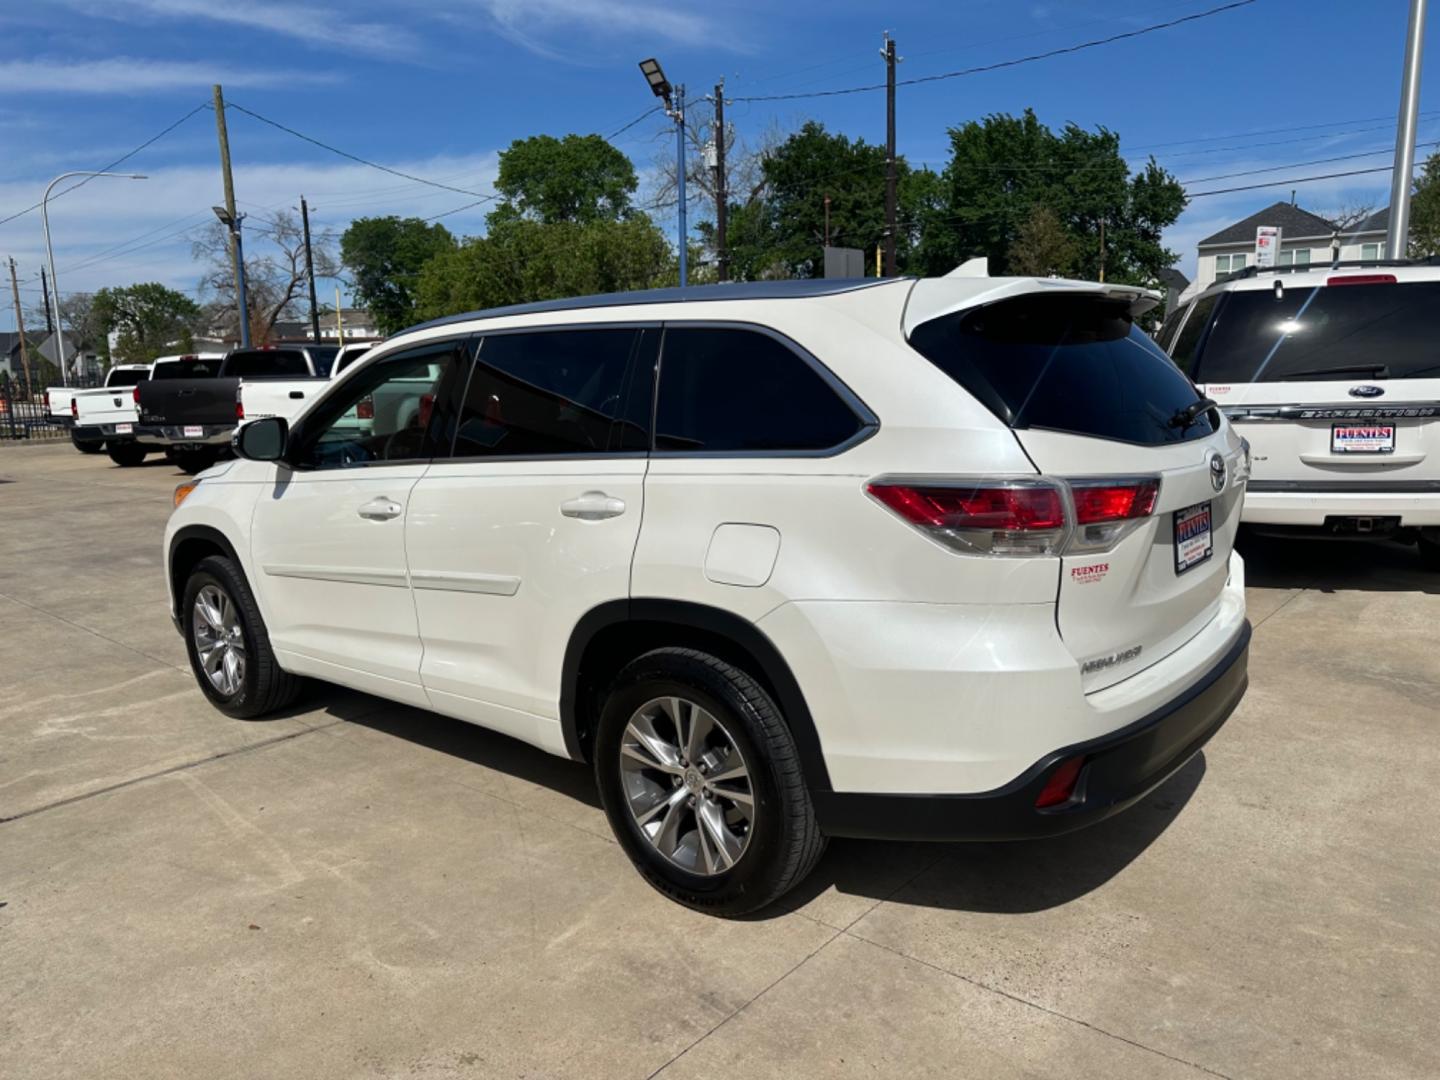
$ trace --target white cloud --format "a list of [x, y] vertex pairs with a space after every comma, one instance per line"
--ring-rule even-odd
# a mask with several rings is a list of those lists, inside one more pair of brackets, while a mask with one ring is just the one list
[[[623, 0], [471, 0], [473, 6], [483, 9], [502, 33], [518, 44], [550, 58], [574, 60], [584, 55], [574, 35], [641, 36], [690, 45], [723, 46], [728, 38], [717, 33], [713, 22], [705, 16], [652, 3], [636, 3]], [[451, 15], [457, 14], [450, 3], [442, 3], [436, 6], [452, 8]]]
[[[190, 253], [191, 234], [214, 219], [209, 207], [224, 200], [216, 166], [150, 169], [147, 181], [100, 180], [51, 203], [50, 217], [60, 284], [65, 293], [152, 280], [181, 289], [194, 288], [201, 274]], [[473, 201], [465, 195], [434, 189], [355, 164], [279, 163], [252, 165], [235, 162], [235, 187], [240, 210], [252, 216], [246, 225], [258, 225], [266, 210], [297, 207], [301, 193], [310, 201], [313, 230], [341, 232], [356, 217], [392, 214], [427, 218]], [[491, 191], [497, 167], [495, 152], [385, 163], [412, 174], [483, 193]], [[24, 279], [34, 278], [44, 260], [43, 236], [38, 211], [0, 227], [0, 239], [7, 254], [14, 254]], [[44, 179], [0, 183], [0, 209], [20, 208], [37, 200]], [[443, 218], [443, 223], [458, 235], [478, 234], [491, 203]], [[246, 253], [263, 254], [266, 242], [259, 234], [247, 234]], [[38, 293], [24, 297], [28, 304]]]
[[91, 94], [134, 94], [192, 88], [208, 88], [216, 82], [231, 86], [258, 87], [335, 81], [334, 77], [316, 73], [285, 71], [268, 71], [244, 67], [233, 68], [199, 61], [163, 61], [126, 57], [89, 61], [46, 59], [0, 61], [0, 92]]

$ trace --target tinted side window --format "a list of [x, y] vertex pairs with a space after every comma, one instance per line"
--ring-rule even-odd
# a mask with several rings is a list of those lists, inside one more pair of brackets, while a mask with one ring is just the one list
[[618, 448], [619, 428], [627, 392], [626, 375], [643, 331], [632, 328], [555, 330], [490, 335], [482, 339], [461, 411], [454, 450], [455, 457], [591, 454]]
[[764, 333], [740, 328], [667, 327], [662, 350], [655, 444], [658, 450], [720, 452], [763, 451], [819, 451], [834, 448], [859, 432], [863, 422], [823, 376], [791, 348]]
[[1210, 321], [1211, 316], [1222, 293], [1215, 293], [1196, 300], [1191, 306], [1191, 314], [1180, 333], [1179, 338], [1166, 348], [1175, 362], [1181, 370], [1194, 377], [1197, 347]]

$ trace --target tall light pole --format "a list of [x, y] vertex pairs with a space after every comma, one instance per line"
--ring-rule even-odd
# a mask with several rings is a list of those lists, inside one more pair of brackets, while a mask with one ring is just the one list
[[239, 321], [240, 347], [246, 349], [251, 347], [248, 314], [248, 304], [241, 232], [241, 224], [246, 214], [233, 214], [225, 207], [213, 205], [212, 209], [217, 218], [229, 231], [235, 253], [236, 269], [237, 301]]
[[687, 286], [687, 236], [686, 203], [685, 90], [683, 85], [673, 89], [666, 78], [657, 59], [650, 58], [640, 62], [639, 66], [655, 96], [661, 98], [665, 106], [665, 113], [676, 123], [677, 147], [678, 246], [679, 260], [679, 284], [682, 289]]
[[71, 171], [59, 175], [49, 183], [42, 198], [42, 217], [50, 276], [50, 283], [55, 299], [56, 342], [63, 385], [69, 386], [66, 365], [63, 316], [60, 309], [60, 292], [54, 262], [48, 218], [48, 199], [54, 187], [63, 180], [74, 177], [112, 177], [139, 180], [148, 178], [142, 174], [122, 174], [99, 171]]
[[1426, 0], [1411, 0], [1398, 121], [1387, 242], [1388, 258], [1401, 259], [1407, 255], [1412, 181], [1422, 63]]

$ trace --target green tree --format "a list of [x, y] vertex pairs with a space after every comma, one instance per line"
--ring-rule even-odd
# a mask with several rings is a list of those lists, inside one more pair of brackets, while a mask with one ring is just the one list
[[172, 350], [184, 352], [192, 350], [195, 325], [201, 314], [201, 307], [184, 294], [157, 283], [144, 283], [125, 287], [101, 289], [95, 295], [91, 306], [95, 317], [106, 332], [118, 335], [111, 355], [115, 363], [145, 363]]
[[495, 187], [505, 200], [490, 217], [498, 222], [519, 216], [545, 224], [617, 220], [631, 211], [631, 197], [639, 184], [630, 159], [600, 136], [570, 134], [560, 139], [545, 134], [515, 141], [501, 154]]
[[1036, 206], [1018, 229], [1008, 251], [1009, 270], [1016, 274], [1034, 276], [1069, 276], [1073, 271], [1076, 246], [1053, 211], [1046, 206]]
[[987, 256], [992, 274], [1010, 271], [1012, 246], [1037, 206], [1047, 207], [1076, 247], [1071, 272], [1090, 279], [1100, 275], [1100, 222], [1105, 228], [1104, 266], [1106, 279], [1149, 285], [1178, 257], [1164, 248], [1160, 235], [1183, 211], [1186, 201], [1180, 184], [1152, 160], [1133, 175], [1119, 152], [1119, 136], [1107, 130], [1088, 131], [1070, 123], [1058, 133], [1041, 124], [1031, 110], [1020, 116], [994, 115], [950, 129], [951, 158], [943, 174], [945, 210], [926, 237], [922, 272], [944, 273], [971, 256]]
[[1411, 206], [1409, 252], [1411, 257], [1422, 258], [1440, 255], [1440, 151], [1431, 155], [1424, 163], [1420, 176], [1414, 186]]
[[416, 321], [414, 292], [422, 267], [433, 257], [455, 250], [456, 240], [442, 224], [428, 224], [421, 219], [385, 216], [355, 219], [346, 230], [340, 240], [341, 260], [352, 276], [354, 300], [369, 311], [382, 334], [391, 334]]
[[[733, 276], [740, 280], [782, 276], [819, 277], [823, 272], [823, 250], [826, 240], [826, 201], [829, 197], [829, 244], [863, 249], [868, 259], [884, 237], [885, 148], [827, 131], [820, 122], [811, 121], [766, 154], [761, 165], [762, 181], [748, 200], [730, 205], [727, 241]], [[934, 174], [912, 171], [903, 158], [897, 160], [899, 226], [896, 251], [903, 268], [916, 248], [927, 208], [936, 191]], [[701, 221], [696, 229], [709, 246], [714, 242], [713, 222]]]
[[432, 258], [421, 270], [415, 292], [417, 317], [430, 318], [510, 304], [588, 294], [648, 288], [677, 282], [676, 260], [664, 236], [645, 214], [633, 214], [620, 220], [542, 222], [528, 219], [492, 220], [486, 236], [467, 239], [455, 249]]

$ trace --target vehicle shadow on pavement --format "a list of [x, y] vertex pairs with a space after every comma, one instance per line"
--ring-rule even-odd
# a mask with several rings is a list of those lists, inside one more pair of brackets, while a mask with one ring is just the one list
[[[1004, 842], [896, 844], [882, 841], [832, 840], [824, 858], [811, 876], [779, 902], [786, 909], [800, 908], [832, 887], [840, 893], [944, 910], [1008, 914], [1037, 912], [1067, 904], [1098, 888], [1121, 872], [1167, 829], [1196, 791], [1207, 769], [1202, 751], [1141, 802], [1112, 818], [1073, 833], [1046, 839]], [[760, 919], [782, 912], [759, 912]]]
[[1440, 595], [1440, 573], [1425, 569], [1415, 546], [1394, 541], [1284, 537], [1259, 534], [1245, 528], [1236, 545], [1246, 564], [1246, 585], [1252, 587], [1288, 589], [1311, 589], [1326, 593], [1349, 590], [1419, 592]]

